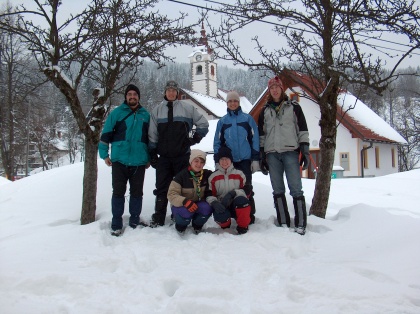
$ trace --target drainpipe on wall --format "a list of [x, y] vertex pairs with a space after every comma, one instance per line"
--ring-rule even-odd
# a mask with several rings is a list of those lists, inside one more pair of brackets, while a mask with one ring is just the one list
[[364, 178], [364, 151], [369, 149], [373, 147], [373, 142], [370, 142], [370, 145], [367, 147], [362, 148], [361, 153], [361, 177]]

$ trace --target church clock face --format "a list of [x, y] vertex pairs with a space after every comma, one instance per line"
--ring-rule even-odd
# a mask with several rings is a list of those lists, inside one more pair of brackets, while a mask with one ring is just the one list
[[202, 59], [202, 55], [201, 54], [197, 54], [195, 58], [197, 62], [198, 61], [201, 61]]

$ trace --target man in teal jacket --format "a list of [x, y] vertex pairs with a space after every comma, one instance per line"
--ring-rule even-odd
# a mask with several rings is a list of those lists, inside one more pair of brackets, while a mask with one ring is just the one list
[[[101, 136], [99, 146], [99, 155], [104, 160], [107, 165], [112, 167], [112, 184], [113, 188], [112, 201], [112, 214], [111, 235], [118, 236], [122, 233], [123, 223], [122, 218], [124, 211], [125, 194], [128, 180], [130, 187], [129, 214], [130, 212], [129, 227], [136, 228], [140, 223], [140, 214], [142, 209], [143, 187], [145, 173], [145, 169], [149, 167], [148, 140], [148, 131], [150, 119], [149, 113], [139, 104], [140, 94], [139, 89], [134, 85], [130, 84], [126, 89], [125, 94], [125, 101], [111, 112], [105, 123]], [[111, 143], [111, 158], [109, 155], [109, 146]]]

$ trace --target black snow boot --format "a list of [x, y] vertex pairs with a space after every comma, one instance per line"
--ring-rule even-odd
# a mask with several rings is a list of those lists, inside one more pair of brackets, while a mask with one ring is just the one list
[[238, 225], [236, 229], [239, 235], [244, 234], [248, 232], [248, 228], [246, 227], [240, 227]]
[[277, 215], [277, 217], [278, 223], [280, 227], [287, 225], [287, 227], [290, 227], [290, 217], [286, 200], [285, 194], [281, 193], [283, 194], [275, 194], [274, 197], [274, 202]]
[[255, 205], [255, 201], [252, 195], [249, 199], [249, 204], [251, 207], [251, 212], [250, 217], [251, 219], [250, 224], [254, 224], [255, 222], [255, 216], [256, 210]]
[[124, 211], [124, 205], [125, 199], [124, 197], [120, 197], [112, 196], [111, 204], [112, 206], [112, 215], [113, 215], [111, 224], [111, 228], [113, 231], [117, 230], [121, 230], [123, 227], [123, 219], [122, 219]]
[[152, 216], [151, 222], [150, 223], [150, 227], [154, 228], [160, 226], [164, 226], [165, 222], [168, 200], [163, 198], [156, 198], [155, 205], [155, 212]]
[[140, 216], [142, 208], [142, 197], [134, 197], [130, 196], [129, 205], [130, 218], [129, 221], [129, 226], [134, 229], [140, 224]]
[[293, 198], [293, 202], [295, 211], [295, 216], [294, 220], [295, 226], [295, 232], [300, 233], [298, 234], [304, 235], [306, 230], [307, 220], [306, 204], [304, 196], [300, 196], [300, 197]]

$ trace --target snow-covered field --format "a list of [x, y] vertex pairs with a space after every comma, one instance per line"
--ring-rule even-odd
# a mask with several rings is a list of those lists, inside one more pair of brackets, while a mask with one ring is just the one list
[[[275, 226], [271, 188], [268, 177], [259, 173], [254, 176], [257, 212], [257, 221], [246, 235], [240, 236], [221, 231], [211, 218], [205, 227], [207, 232], [195, 235], [190, 232], [181, 238], [172, 227], [132, 229], [128, 228], [120, 239], [109, 235], [110, 224], [111, 170], [100, 160], [97, 205], [97, 220], [92, 224], [81, 226], [79, 222], [82, 193], [83, 164], [70, 165], [43, 172], [12, 183], [0, 181], [0, 313], [202, 313], [396, 313], [420, 313], [420, 211], [418, 191], [420, 184], [420, 170], [374, 178], [333, 180], [327, 219], [308, 216], [308, 233], [304, 236]], [[146, 172], [142, 218], [148, 221], [153, 211], [154, 170], [150, 168]], [[303, 180], [308, 207], [313, 196], [314, 180]], [[208, 169], [214, 167], [209, 156]], [[289, 207], [292, 208], [292, 198], [288, 196]]]

